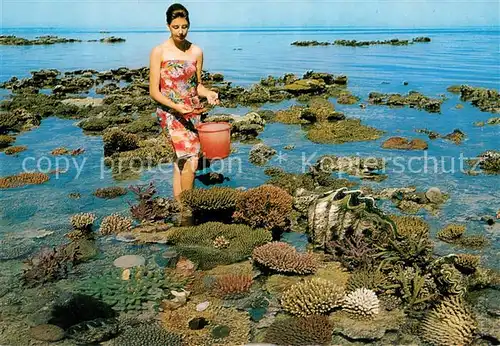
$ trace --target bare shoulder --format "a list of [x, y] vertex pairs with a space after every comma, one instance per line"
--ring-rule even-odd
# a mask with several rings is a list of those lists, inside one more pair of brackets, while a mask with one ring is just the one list
[[193, 56], [195, 56], [197, 58], [203, 55], [203, 52], [201, 48], [195, 44], [192, 44], [191, 49]]
[[150, 52], [151, 57], [153, 57], [157, 58], [162, 56], [164, 50], [163, 43], [152, 48], [151, 53]]

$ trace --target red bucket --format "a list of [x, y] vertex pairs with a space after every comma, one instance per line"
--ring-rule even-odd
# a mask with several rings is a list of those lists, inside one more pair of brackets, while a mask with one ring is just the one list
[[226, 122], [209, 122], [200, 124], [197, 128], [202, 151], [204, 156], [209, 159], [222, 159], [228, 157], [230, 153], [230, 124]]

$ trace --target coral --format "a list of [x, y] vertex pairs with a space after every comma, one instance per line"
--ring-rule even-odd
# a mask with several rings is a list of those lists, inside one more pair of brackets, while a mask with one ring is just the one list
[[440, 109], [443, 99], [434, 99], [423, 95], [418, 92], [414, 91], [409, 91], [408, 94], [403, 96], [399, 94], [382, 94], [375, 92], [371, 92], [369, 95], [369, 102], [373, 104], [393, 106], [404, 106], [406, 105], [412, 108], [422, 109], [432, 113], [439, 113]]
[[382, 148], [387, 149], [391, 149], [414, 150], [423, 150], [428, 149], [428, 144], [424, 141], [420, 139], [412, 139], [410, 142], [408, 139], [401, 137], [391, 137], [382, 143]]
[[15, 146], [11, 147], [9, 147], [3, 152], [7, 155], [15, 155], [26, 150], [27, 150], [27, 146]]
[[286, 124], [301, 124], [306, 123], [308, 122], [302, 119], [301, 118], [302, 111], [306, 108], [304, 107], [295, 105], [288, 108], [290, 109], [284, 110], [280, 110], [276, 112], [276, 116], [273, 120], [277, 122], [280, 122]]
[[44, 173], [37, 172], [29, 173], [24, 172], [18, 174], [4, 177], [0, 177], [0, 188], [13, 188], [33, 184], [42, 184], [46, 182], [50, 179], [48, 175]]
[[2, 239], [0, 242], [0, 261], [5, 260], [9, 260], [21, 258], [26, 257], [34, 251], [35, 247], [34, 242], [30, 241], [23, 241], [21, 242], [15, 239]]
[[331, 342], [332, 326], [327, 317], [320, 315], [311, 315], [313, 316], [301, 317], [294, 317], [283, 319], [276, 319], [267, 330], [263, 342], [278, 345], [291, 345], [295, 346], [310, 345], [329, 345]]
[[437, 233], [437, 237], [441, 240], [447, 242], [453, 242], [462, 237], [466, 230], [466, 227], [463, 225], [454, 224], [450, 224]]
[[294, 315], [303, 316], [318, 314], [324, 314], [329, 312], [338, 306], [343, 295], [343, 290], [339, 286], [332, 282], [324, 279], [314, 278], [313, 279], [302, 281], [290, 287], [283, 295], [281, 299], [282, 307], [288, 312]]
[[384, 132], [369, 126], [362, 125], [360, 119], [347, 119], [334, 122], [322, 123], [315, 123], [307, 132], [307, 138], [315, 143], [328, 144], [337, 144], [349, 142], [373, 140], [378, 139]]
[[[243, 345], [248, 343], [250, 331], [250, 322], [248, 313], [244, 312], [240, 312], [233, 308], [222, 308], [218, 299], [211, 299], [210, 303], [206, 309], [202, 311], [197, 311], [195, 306], [205, 301], [205, 297], [194, 297], [187, 304], [173, 311], [165, 311], [160, 317], [165, 329], [183, 336], [184, 345]], [[220, 326], [226, 326], [229, 330], [229, 334], [223, 338], [216, 338], [217, 334], [217, 330], [213, 330]], [[197, 320], [206, 322], [200, 325], [203, 328], [190, 329], [190, 322]]]
[[15, 141], [15, 138], [11, 136], [7, 135], [0, 135], [0, 148], [4, 148], [7, 147]]
[[44, 248], [41, 251], [32, 257], [25, 261], [26, 265], [21, 278], [24, 285], [30, 286], [34, 286], [48, 282], [56, 281], [66, 277], [70, 269], [77, 259], [77, 253], [69, 253], [63, 250], [65, 248], [56, 248], [52, 249]]
[[226, 248], [229, 246], [230, 242], [223, 236], [219, 236], [214, 239], [213, 244], [215, 248]]
[[94, 191], [93, 195], [99, 198], [107, 199], [111, 199], [119, 197], [124, 195], [128, 192], [126, 188], [115, 186], [113, 187], [99, 188], [95, 191]]
[[203, 221], [211, 220], [214, 221], [223, 221], [230, 218], [236, 207], [237, 199], [240, 193], [241, 192], [233, 188], [225, 187], [215, 187], [208, 189], [195, 189], [183, 191], [180, 196], [181, 202], [191, 210], [196, 220]]
[[143, 345], [154, 346], [182, 346], [182, 340], [181, 336], [167, 331], [154, 324], [146, 323], [141, 323], [138, 325], [131, 326], [123, 331], [119, 336], [111, 341], [110, 346], [139, 346]]
[[177, 282], [173, 277], [165, 276], [164, 270], [152, 266], [148, 267], [141, 266], [127, 269], [131, 273], [127, 280], [122, 279], [122, 270], [114, 268], [104, 273], [89, 277], [80, 282], [78, 289], [82, 293], [93, 296], [112, 306], [114, 310], [119, 311], [141, 310], [148, 308], [146, 303], [151, 302], [159, 303], [163, 299], [169, 298], [170, 290], [181, 290], [184, 285], [184, 282]]
[[266, 164], [277, 152], [276, 150], [262, 143], [259, 143], [254, 146], [251, 149], [249, 153], [249, 162], [253, 164], [258, 166], [262, 166]]
[[283, 172], [285, 173], [273, 175], [266, 183], [275, 186], [279, 187], [287, 191], [291, 195], [295, 195], [296, 191], [300, 188], [304, 188], [307, 190], [314, 190], [315, 184], [314, 179], [310, 175], [302, 174], [287, 173]]
[[67, 336], [78, 344], [96, 344], [110, 339], [120, 333], [120, 326], [118, 320], [115, 318], [100, 318], [89, 321], [85, 321], [71, 326], [67, 331]]
[[270, 230], [282, 230], [286, 228], [289, 222], [289, 218], [292, 211], [293, 199], [286, 191], [278, 187], [270, 185], [264, 185], [247, 190], [240, 194], [237, 199], [235, 211], [233, 217], [235, 221], [245, 223], [254, 228], [264, 228]]
[[283, 242], [272, 242], [258, 247], [253, 250], [252, 257], [254, 261], [263, 266], [277, 272], [282, 273], [307, 274], [314, 273], [318, 267], [318, 263], [314, 255], [309, 253], [300, 253], [292, 246]]
[[130, 151], [139, 148], [139, 137], [134, 134], [130, 134], [125, 132], [120, 129], [114, 128], [105, 130], [103, 134], [104, 150], [104, 156], [110, 156], [115, 153], [118, 152]]
[[347, 285], [347, 290], [352, 291], [362, 288], [370, 289], [378, 293], [383, 293], [390, 287], [390, 283], [388, 279], [384, 273], [377, 269], [373, 268], [362, 268], [355, 271], [349, 278]]
[[473, 87], [466, 85], [461, 85], [460, 90], [461, 96], [461, 100], [466, 101], [470, 101], [472, 105], [478, 107], [481, 111], [485, 112], [500, 113], [500, 95], [498, 91], [494, 89], [489, 89], [477, 87]]
[[138, 204], [133, 205], [129, 202], [131, 214], [133, 218], [143, 223], [157, 221], [165, 219], [170, 213], [178, 211], [179, 207], [177, 203], [171, 200], [153, 196], [157, 193], [153, 181], [148, 184], [131, 186], [128, 189], [133, 192], [138, 200]]
[[337, 259], [345, 267], [352, 270], [365, 266], [371, 266], [376, 250], [372, 248], [363, 234], [358, 233], [353, 235], [348, 235], [343, 238], [336, 241], [331, 241], [326, 243], [326, 252], [331, 253], [336, 261]]
[[37, 340], [51, 342], [55, 342], [60, 340], [64, 338], [65, 334], [64, 330], [56, 325], [48, 324], [41, 324], [43, 325], [38, 325], [30, 328], [29, 333], [31, 337]]
[[344, 114], [335, 111], [335, 107], [331, 102], [326, 99], [322, 97], [312, 97], [308, 103], [308, 107], [301, 112], [301, 119], [307, 120], [309, 122], [321, 122], [341, 120], [345, 118]]
[[390, 218], [395, 224], [398, 235], [405, 237], [414, 235], [421, 236], [428, 236], [430, 228], [428, 224], [420, 217], [408, 216], [403, 216], [391, 215]]
[[[267, 231], [262, 229], [253, 229], [248, 226], [239, 224], [233, 224], [229, 225], [216, 222], [208, 222], [198, 226], [186, 227], [174, 227], [164, 232], [151, 235], [155, 238], [160, 238], [169, 243], [175, 245], [176, 250], [182, 255], [197, 263], [201, 269], [209, 269], [220, 264], [231, 264], [242, 260], [250, 256], [255, 247], [266, 243], [272, 240], [271, 234]], [[213, 246], [213, 241], [220, 236], [224, 236], [229, 242], [228, 248], [218, 249]]]
[[248, 292], [253, 282], [252, 275], [238, 274], [228, 274], [226, 275], [220, 276], [216, 279], [213, 292], [217, 296], [221, 298], [230, 299], [234, 299], [242, 296]]
[[129, 217], [125, 217], [117, 213], [114, 213], [108, 216], [107, 216], [102, 220], [99, 231], [102, 235], [117, 234], [121, 232], [126, 232], [132, 229], [133, 220]]
[[469, 309], [464, 302], [459, 296], [449, 296], [444, 299], [437, 307], [428, 313], [422, 322], [421, 334], [424, 340], [436, 346], [455, 345], [467, 345], [471, 343], [476, 329], [476, 322]]
[[383, 295], [379, 297], [380, 304], [384, 309], [388, 311], [392, 311], [398, 308], [403, 304], [402, 300], [398, 297], [393, 295]]
[[70, 217], [70, 221], [72, 225], [75, 230], [80, 230], [85, 231], [90, 230], [93, 224], [96, 219], [96, 215], [92, 213], [80, 213], [73, 215]]
[[342, 303], [342, 309], [350, 313], [368, 317], [375, 315], [379, 313], [379, 301], [374, 291], [364, 288], [359, 288], [354, 291], [348, 294], [343, 298]]
[[428, 306], [436, 296], [437, 289], [433, 277], [429, 274], [422, 274], [420, 270], [411, 267], [403, 268], [399, 266], [394, 268], [394, 271], [389, 274], [391, 281], [397, 285], [396, 292], [401, 298], [408, 309], [417, 310], [422, 310]]
[[479, 266], [480, 264], [480, 256], [469, 254], [458, 254], [454, 259], [454, 264], [457, 269], [464, 274], [471, 274], [475, 272]]
[[60, 147], [53, 149], [51, 152], [52, 155], [56, 156], [65, 155], [69, 153], [69, 150], [63, 147]]
[[278, 298], [291, 286], [299, 282], [301, 278], [296, 276], [292, 276], [276, 274], [268, 277], [264, 285], [267, 292], [278, 297]]
[[458, 244], [464, 247], [475, 249], [480, 249], [484, 247], [489, 244], [488, 240], [483, 236], [479, 235], [476, 235], [472, 236], [464, 236], [460, 238], [459, 237]]

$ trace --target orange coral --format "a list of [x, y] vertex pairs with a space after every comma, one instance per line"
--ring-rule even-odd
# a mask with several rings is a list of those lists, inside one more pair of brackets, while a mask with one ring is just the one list
[[293, 199], [286, 191], [278, 187], [270, 185], [263, 185], [256, 188], [250, 189], [241, 194], [238, 198], [236, 205], [236, 209], [233, 217], [235, 221], [245, 223], [255, 228], [276, 229], [284, 229], [288, 224], [289, 217], [292, 211]]
[[252, 275], [238, 274], [228, 274], [226, 275], [219, 276], [216, 280], [214, 287], [214, 294], [219, 297], [224, 298], [235, 298], [240, 296], [248, 292], [253, 282]]
[[12, 188], [19, 187], [24, 185], [33, 184], [41, 184], [49, 180], [49, 176], [46, 174], [38, 172], [31, 173], [22, 173], [15, 175], [0, 178], [0, 188]]
[[317, 261], [313, 254], [307, 253], [300, 253], [292, 246], [283, 242], [271, 242], [258, 247], [253, 250], [252, 258], [258, 263], [277, 272], [287, 273], [306, 274], [314, 273], [318, 267]]

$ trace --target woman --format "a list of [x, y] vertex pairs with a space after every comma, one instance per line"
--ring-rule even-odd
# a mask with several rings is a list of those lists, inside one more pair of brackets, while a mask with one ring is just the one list
[[156, 112], [161, 122], [162, 129], [167, 131], [176, 155], [173, 178], [173, 193], [176, 200], [180, 201], [180, 193], [185, 190], [192, 189], [200, 151], [200, 142], [195, 128], [200, 121], [200, 109], [203, 108], [198, 97], [205, 97], [211, 105], [219, 104], [217, 93], [204, 87], [201, 81], [201, 76], [203, 64], [203, 52], [199, 47], [186, 40], [190, 24], [188, 10], [182, 5], [177, 3], [170, 6], [166, 13], [167, 26], [171, 34], [170, 38], [158, 46], [152, 49], [150, 56], [150, 96], [160, 104]]

